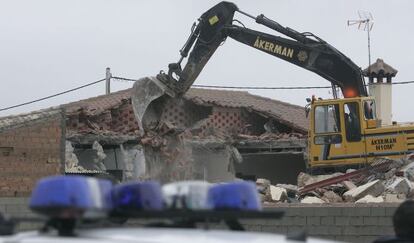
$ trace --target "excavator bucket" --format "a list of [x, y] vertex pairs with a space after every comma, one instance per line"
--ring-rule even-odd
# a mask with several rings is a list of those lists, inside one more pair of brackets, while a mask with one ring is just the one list
[[174, 98], [175, 93], [159, 80], [155, 77], [147, 77], [137, 80], [133, 85], [131, 97], [134, 113], [140, 129], [140, 134], [143, 135], [145, 131], [151, 130], [157, 126], [160, 121], [162, 109], [162, 105], [169, 96]]

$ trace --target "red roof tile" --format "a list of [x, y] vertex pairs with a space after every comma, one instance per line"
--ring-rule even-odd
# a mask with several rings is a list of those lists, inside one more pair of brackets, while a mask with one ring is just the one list
[[76, 113], [81, 110], [89, 115], [97, 115], [111, 108], [114, 108], [122, 103], [122, 102], [130, 100], [130, 95], [131, 89], [126, 89], [106, 95], [103, 95], [82, 100], [62, 105], [66, 109], [66, 113]]
[[209, 104], [226, 107], [250, 108], [255, 111], [274, 118], [282, 122], [302, 131], [307, 131], [308, 127], [308, 120], [305, 115], [305, 111], [303, 107], [272, 99], [250, 94], [250, 93], [242, 91], [214, 90], [216, 89], [194, 89], [189, 90], [185, 97], [190, 100], [198, 104], [203, 105]]
[[[308, 120], [305, 116], [305, 112], [303, 107], [276, 100], [255, 95], [242, 91], [236, 91], [209, 89], [192, 88], [187, 93], [184, 98], [193, 102], [199, 105], [213, 105], [225, 107], [244, 108], [249, 108], [255, 111], [274, 118], [281, 122], [301, 131], [307, 131], [308, 127]], [[97, 115], [110, 108], [113, 108], [119, 105], [123, 102], [129, 101], [131, 89], [127, 89], [121, 91], [115, 92], [108, 95], [103, 95], [63, 105], [65, 108], [67, 113], [75, 113], [81, 110], [89, 115]]]

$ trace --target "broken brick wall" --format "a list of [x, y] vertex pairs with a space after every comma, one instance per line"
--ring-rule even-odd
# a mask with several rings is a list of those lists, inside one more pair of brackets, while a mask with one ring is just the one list
[[91, 132], [98, 133], [113, 132], [123, 134], [130, 134], [138, 132], [138, 123], [136, 122], [132, 107], [130, 100], [124, 100], [120, 104], [102, 112], [96, 113], [92, 111], [79, 108], [77, 112], [73, 112], [67, 115], [67, 128], [69, 132], [78, 133], [86, 133]]
[[188, 128], [194, 126], [196, 123], [205, 119], [211, 114], [211, 107], [205, 107], [196, 105], [190, 102], [186, 101], [182, 99], [170, 99], [166, 105], [162, 112], [161, 121], [166, 121], [179, 128]]
[[63, 126], [61, 113], [45, 120], [28, 123], [20, 127], [10, 129], [0, 132], [0, 196], [22, 196], [29, 195], [37, 180], [46, 176], [60, 174], [62, 169], [61, 162], [63, 158], [62, 141]]
[[[270, 129], [276, 133], [285, 133], [298, 132], [293, 128], [275, 119], [248, 109], [239, 107], [225, 107], [213, 104], [199, 104], [183, 99], [172, 99], [166, 105], [161, 113], [161, 120], [169, 122], [174, 126], [181, 129], [191, 128], [193, 136], [206, 137], [212, 135], [222, 134], [233, 135], [241, 134], [254, 135], [260, 135], [266, 132], [264, 125], [266, 124], [276, 129]], [[118, 104], [104, 111], [86, 107], [72, 108], [70, 113], [67, 114], [67, 127], [69, 133], [92, 133], [97, 134], [111, 132], [117, 134], [137, 134], [139, 129], [138, 124], [135, 118], [130, 99], [125, 99]]]
[[243, 118], [241, 108], [213, 107], [212, 112], [206, 120], [205, 125], [201, 134], [204, 136], [213, 135], [214, 130], [218, 130], [232, 134], [244, 133], [245, 127], [245, 122]]

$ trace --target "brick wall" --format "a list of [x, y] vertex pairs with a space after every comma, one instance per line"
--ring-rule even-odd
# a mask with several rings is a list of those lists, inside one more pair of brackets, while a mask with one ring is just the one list
[[36, 181], [40, 178], [50, 175], [59, 174], [61, 169], [62, 151], [62, 123], [61, 114], [40, 121], [30, 122], [19, 127], [10, 129], [0, 132], [0, 196], [22, 196], [29, 195]]
[[[382, 204], [370, 204], [366, 205], [358, 204], [344, 204], [322, 205], [317, 206], [313, 205], [289, 204], [282, 204], [273, 208], [285, 211], [285, 215], [282, 219], [276, 220], [246, 220], [242, 221], [247, 230], [252, 231], [269, 232], [273, 233], [290, 234], [306, 229], [309, 234], [314, 237], [330, 239], [348, 242], [371, 242], [375, 239], [383, 235], [393, 235], [392, 216], [398, 204]], [[23, 197], [19, 198], [2, 197], [0, 200], [0, 211], [6, 215], [11, 217], [34, 216], [27, 207], [28, 199]], [[19, 226], [19, 230], [39, 228], [40, 224], [26, 223]], [[142, 221], [130, 220], [129, 225], [142, 225]], [[224, 226], [216, 226], [221, 228]]]
[[93, 131], [95, 132], [104, 131], [104, 132], [109, 131], [121, 133], [126, 134], [133, 133], [139, 130], [138, 125], [135, 118], [130, 100], [126, 100], [117, 106], [107, 110], [98, 114], [85, 112], [81, 108], [79, 112], [67, 114], [67, 120], [66, 125], [69, 132], [82, 133], [87, 133]]

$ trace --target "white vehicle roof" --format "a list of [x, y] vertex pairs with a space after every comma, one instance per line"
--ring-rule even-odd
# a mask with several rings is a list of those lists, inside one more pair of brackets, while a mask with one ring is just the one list
[[[92, 243], [98, 242], [101, 243], [188, 243], [262, 243], [288, 242], [299, 242], [287, 240], [285, 235], [267, 233], [218, 230], [192, 229], [150, 228], [140, 228], [124, 227], [122, 228], [103, 228], [76, 230], [76, 236], [70, 237], [66, 237], [58, 236], [56, 231], [52, 231], [48, 233], [42, 233], [37, 231], [33, 231], [20, 233], [10, 236], [6, 236], [0, 237], [0, 242], [26, 243], [33, 242], [45, 242], [43, 243], [54, 242], [60, 243], [69, 242]], [[311, 238], [307, 238], [306, 242], [314, 243], [335, 242], [333, 241]]]

